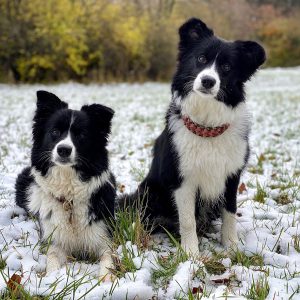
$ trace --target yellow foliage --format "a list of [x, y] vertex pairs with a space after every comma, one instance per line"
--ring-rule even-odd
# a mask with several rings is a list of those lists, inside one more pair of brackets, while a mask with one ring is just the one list
[[300, 46], [299, 8], [288, 14], [284, 14], [273, 4], [264, 5], [256, 4], [249, 0], [233, 0], [187, 1], [165, 0], [150, 1], [144, 0], [49, 0], [45, 1], [37, 0], [0, 0], [0, 79], [6, 78], [4, 74], [13, 74], [15, 80], [28, 81], [45, 81], [73, 79], [78, 80], [119, 80], [170, 79], [176, 65], [176, 59], [178, 36], [178, 27], [190, 16], [200, 17], [212, 27], [217, 35], [230, 39], [257, 39], [262, 41], [268, 50], [268, 65], [273, 66], [287, 66], [300, 64], [299, 50]]

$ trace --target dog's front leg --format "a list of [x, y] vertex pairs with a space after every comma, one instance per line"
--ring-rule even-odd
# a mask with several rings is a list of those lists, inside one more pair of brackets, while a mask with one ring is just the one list
[[99, 279], [104, 282], [111, 281], [113, 281], [114, 277], [112, 273], [111, 274], [111, 269], [115, 268], [114, 267], [113, 260], [112, 261], [111, 251], [105, 251], [101, 256], [100, 260], [100, 264]]
[[238, 241], [236, 225], [237, 197], [237, 192], [240, 176], [240, 172], [236, 173], [238, 174], [233, 175], [227, 179], [226, 186], [225, 194], [224, 195], [225, 199], [224, 206], [222, 209], [222, 222], [221, 237], [221, 241], [224, 247], [228, 248], [229, 247], [236, 246]]
[[61, 268], [64, 263], [66, 262], [67, 258], [66, 252], [60, 247], [56, 245], [50, 245], [50, 246], [47, 253], [47, 261], [46, 272], [49, 273], [50, 273], [57, 270]]
[[197, 255], [199, 251], [198, 244], [198, 239], [196, 231], [195, 208], [195, 192], [193, 188], [189, 186], [184, 182], [183, 182], [180, 188], [176, 190], [174, 194], [177, 207], [178, 211], [180, 230], [182, 248], [189, 253], [193, 255]]

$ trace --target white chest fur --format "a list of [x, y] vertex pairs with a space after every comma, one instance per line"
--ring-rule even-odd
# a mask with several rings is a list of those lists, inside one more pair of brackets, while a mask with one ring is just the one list
[[[82, 182], [76, 173], [72, 168], [52, 167], [44, 178], [36, 169], [31, 170], [37, 184], [33, 184], [29, 191], [29, 209], [34, 213], [39, 213], [39, 217], [43, 228], [43, 237], [47, 238], [51, 236], [52, 241], [59, 245], [68, 252], [77, 251], [86, 251], [94, 253], [98, 253], [102, 247], [104, 239], [107, 239], [107, 231], [104, 222], [93, 222], [89, 225], [89, 200], [93, 192], [106, 182], [108, 182], [109, 174], [104, 172], [100, 177], [94, 178], [87, 182]], [[67, 210], [62, 206], [64, 205], [55, 198], [62, 196], [68, 201], [73, 203], [72, 210]], [[72, 211], [72, 218], [69, 217]]]
[[190, 186], [190, 188], [194, 193], [198, 187], [201, 193], [201, 197], [207, 200], [216, 200], [220, 198], [224, 192], [226, 179], [230, 175], [235, 173], [244, 165], [244, 161], [247, 149], [247, 143], [243, 137], [249, 126], [249, 115], [243, 102], [236, 109], [226, 108], [224, 104], [216, 101], [203, 101], [189, 98], [182, 103], [182, 114], [188, 114], [195, 122], [207, 124], [210, 126], [216, 126], [226, 122], [230, 123], [230, 127], [220, 136], [211, 138], [199, 137], [188, 130], [184, 125], [182, 120], [174, 119], [170, 121], [171, 129], [174, 133], [173, 138], [174, 143], [179, 156], [179, 169], [186, 185]]

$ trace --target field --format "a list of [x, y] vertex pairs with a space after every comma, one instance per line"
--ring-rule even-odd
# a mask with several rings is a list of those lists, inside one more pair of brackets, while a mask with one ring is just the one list
[[[139, 212], [129, 211], [128, 215], [119, 214], [119, 228], [115, 229], [114, 245], [117, 268], [115, 272], [118, 279], [113, 283], [98, 283], [97, 276], [98, 262], [72, 260], [58, 272], [45, 276], [46, 247], [38, 242], [38, 228], [36, 220], [27, 218], [23, 210], [14, 206], [14, 181], [19, 171], [29, 163], [31, 139], [31, 122], [35, 106], [35, 91], [41, 89], [52, 91], [70, 104], [71, 108], [80, 108], [83, 103], [99, 102], [110, 106], [116, 110], [109, 147], [112, 168], [117, 178], [120, 193], [133, 191], [147, 172], [151, 159], [151, 150], [154, 140], [163, 128], [165, 111], [170, 98], [169, 85], [153, 83], [139, 84], [82, 85], [73, 83], [46, 86], [38, 85], [0, 85], [0, 289], [1, 299], [48, 299], [51, 294], [51, 299], [225, 299], [300, 299], [300, 94], [300, 69], [264, 69], [247, 85], [248, 103], [253, 115], [253, 124], [251, 136], [251, 158], [247, 170], [243, 175], [238, 197], [238, 222], [239, 250], [230, 249], [226, 252], [220, 244], [220, 220], [215, 221], [210, 231], [200, 240], [201, 257], [190, 258], [182, 251], [176, 242], [166, 234], [149, 237], [140, 224]], [[14, 287], [14, 281], [21, 280], [20, 286]], [[19, 276], [8, 282], [15, 272]]]

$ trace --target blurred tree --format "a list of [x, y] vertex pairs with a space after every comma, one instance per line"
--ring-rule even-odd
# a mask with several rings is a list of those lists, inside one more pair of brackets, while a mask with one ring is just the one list
[[100, 81], [169, 80], [176, 66], [176, 59], [178, 36], [178, 27], [188, 18], [193, 16], [201, 18], [213, 28], [216, 34], [228, 39], [256, 39], [263, 42], [268, 51], [268, 66], [289, 66], [299, 64], [299, 28], [298, 23], [300, 12], [299, 1], [267, 0], [260, 1], [240, 0], [187, 0], [71, 0], [0, 0], [0, 81], [21, 81], [25, 82], [70, 80], [87, 81]]
[[258, 31], [259, 36], [268, 47], [268, 55], [272, 58], [268, 62], [268, 66], [281, 66], [286, 67], [296, 65], [300, 65], [300, 31], [299, 20], [298, 18], [290, 19], [283, 17], [273, 20], [264, 27]]

